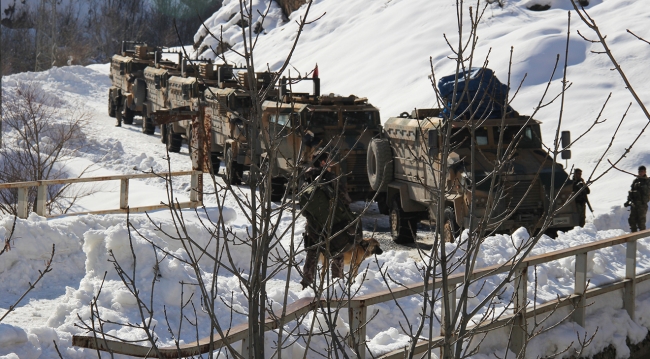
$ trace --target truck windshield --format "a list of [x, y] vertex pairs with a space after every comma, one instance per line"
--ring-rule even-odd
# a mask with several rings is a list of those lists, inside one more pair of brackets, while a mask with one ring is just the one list
[[289, 113], [282, 113], [280, 114], [272, 115], [272, 121], [276, 124], [282, 126], [291, 126], [290, 117], [291, 119], [291, 114]]
[[503, 143], [506, 145], [510, 143], [516, 139], [519, 141], [517, 147], [520, 148], [536, 148], [540, 147], [538, 137], [535, 133], [531, 126], [526, 126], [521, 133], [519, 137], [516, 137], [519, 132], [522, 128], [521, 126], [510, 126], [500, 127], [496, 126], [493, 128], [494, 132], [493, 134], [494, 136], [495, 145], [497, 144], [500, 136], [503, 135]]
[[373, 111], [344, 111], [343, 114], [343, 120], [346, 125], [361, 125], [365, 127], [370, 127], [374, 125], [376, 113]]
[[311, 111], [306, 113], [306, 121], [308, 126], [338, 126], [338, 112], [328, 111]]
[[[471, 144], [470, 140], [470, 132], [468, 128], [463, 128], [451, 134], [451, 146], [458, 146], [461, 148], [470, 148]], [[478, 146], [484, 146], [488, 145], [488, 132], [486, 127], [475, 128], [475, 144]]]

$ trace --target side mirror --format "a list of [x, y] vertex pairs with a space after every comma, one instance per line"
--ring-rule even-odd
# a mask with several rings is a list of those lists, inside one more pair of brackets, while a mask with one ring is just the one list
[[571, 140], [570, 131], [562, 131], [561, 134], [561, 143], [563, 150], [561, 153], [561, 158], [565, 160], [570, 159], [571, 159], [571, 150], [569, 150], [563, 149], [567, 147], [571, 144]]
[[437, 157], [439, 152], [438, 143], [438, 130], [434, 129], [428, 131], [428, 153], [429, 157]]
[[561, 134], [561, 144], [563, 149], [569, 146], [571, 142], [571, 140], [570, 131], [562, 131]]

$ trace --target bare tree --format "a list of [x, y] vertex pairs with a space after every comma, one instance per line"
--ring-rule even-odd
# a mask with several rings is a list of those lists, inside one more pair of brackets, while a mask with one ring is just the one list
[[[493, 99], [490, 92], [472, 92], [459, 84], [470, 82], [473, 69], [486, 70], [489, 59], [476, 56], [479, 26], [487, 4], [470, 7], [460, 0], [457, 4], [457, 34], [447, 39], [455, 69], [451, 94], [442, 94], [437, 87], [438, 73], [432, 64], [431, 80], [441, 116], [419, 116], [420, 146], [403, 151], [431, 175], [432, 183], [421, 176], [416, 179], [432, 200], [423, 212], [436, 225], [432, 230], [433, 244], [428, 251], [421, 251], [420, 271], [425, 288], [418, 294], [422, 305], [415, 318], [408, 316], [397, 299], [393, 304], [404, 315], [399, 324], [411, 341], [403, 357], [417, 357], [415, 348], [420, 340], [427, 340], [426, 357], [432, 357], [434, 346], [430, 339], [442, 332], [442, 358], [465, 358], [480, 351], [489, 323], [514, 315], [500, 328], [508, 331], [508, 340], [524, 344], [515, 349], [514, 357], [524, 358], [528, 341], [557, 326], [558, 321], [548, 316], [526, 320], [523, 314], [526, 307], [538, 305], [536, 279], [532, 285], [533, 299], [529, 298], [527, 282], [537, 275], [521, 269], [523, 262], [560, 213], [570, 206], [575, 195], [563, 196], [569, 180], [565, 170], [557, 164], [562, 152], [571, 148], [593, 127], [604, 125], [599, 116], [574, 142], [561, 146], [563, 98], [570, 85], [566, 77], [567, 47], [562, 64], [558, 53], [555, 67], [533, 113], [528, 116], [518, 116], [510, 106], [522, 84], [511, 85], [509, 70], [507, 88], [516, 87], [513, 94], [507, 91], [503, 101]], [[247, 324], [243, 350], [229, 342], [224, 343], [225, 349], [207, 348], [215, 356], [215, 351], [239, 358], [282, 357], [283, 349], [299, 342], [305, 349], [305, 357], [359, 357], [365, 354], [365, 337], [351, 350], [346, 346], [352, 335], [336, 326], [346, 309], [346, 300], [355, 297], [350, 277], [343, 283], [327, 276], [314, 289], [315, 299], [310, 297], [313, 313], [286, 319], [288, 305], [296, 299], [287, 297], [291, 275], [300, 270], [296, 259], [301, 251], [301, 209], [295, 204], [308, 187], [300, 182], [305, 169], [297, 160], [285, 184], [281, 203], [272, 203], [272, 198], [279, 146], [284, 135], [302, 134], [305, 129], [286, 122], [273, 134], [265, 124], [263, 104], [273, 86], [258, 87], [254, 50], [259, 36], [250, 24], [242, 27], [243, 45], [232, 50], [246, 65], [239, 84], [249, 93], [251, 113], [243, 119], [250, 148], [249, 189], [210, 177], [219, 209], [216, 216], [202, 207], [196, 214], [202, 216], [203, 231], [199, 237], [184, 223], [190, 213], [174, 209], [175, 195], [171, 189], [167, 201], [175, 225], [173, 229], [158, 227], [161, 233], [180, 244], [187, 255], [180, 256], [171, 252], [130, 224], [129, 241], [133, 253], [127, 260], [110, 256], [120, 280], [137, 301], [140, 317], [126, 323], [117, 323], [101, 316], [101, 289], [93, 300], [91, 318], [80, 318], [79, 326], [97, 338], [120, 341], [108, 333], [106, 325], [137, 328], [156, 354], [160, 355], [160, 333], [152, 326], [153, 318], [165, 323], [180, 356], [181, 340], [189, 324], [192, 340], [207, 336], [209, 344], [226, 336], [234, 325]], [[536, 186], [540, 188], [546, 208], [528, 223], [528, 233], [520, 231], [509, 258], [503, 258], [498, 269], [475, 276], [488, 237], [501, 232]], [[535, 141], [539, 165], [523, 185], [523, 196], [513, 197], [510, 193], [521, 180], [510, 179], [519, 150], [538, 110], [556, 102], [560, 103], [558, 123], [551, 146], [543, 146], [539, 131], [530, 131], [529, 140]], [[192, 268], [195, 274], [193, 281], [181, 285], [195, 288], [198, 298], [183, 294], [180, 313], [166, 313], [156, 300], [157, 270], [161, 262], [171, 257]], [[141, 260], [133, 249], [141, 239], [151, 244], [154, 272], [142, 282], [135, 268]], [[246, 299], [247, 308], [237, 307], [231, 293], [218, 292], [221, 276], [234, 277]], [[489, 134], [493, 148], [483, 150], [478, 133], [487, 125], [504, 130], [513, 116], [521, 123], [507, 137], [504, 131]], [[235, 203], [238, 211], [250, 224], [244, 231], [233, 228], [224, 216], [225, 200]], [[241, 1], [239, 15], [243, 24], [263, 23], [265, 11], [255, 12], [252, 2]], [[460, 198], [468, 208], [466, 230], [461, 234], [458, 227], [450, 198]], [[621, 158], [626, 154], [610, 154], [608, 146], [586, 184], [591, 185], [612, 169], [603, 162], [607, 155]], [[560, 348], [556, 355], [570, 351], [578, 357], [596, 333], [589, 334], [576, 337], [574, 348]], [[283, 277], [284, 294], [270, 299], [267, 291], [269, 281]], [[388, 289], [404, 287], [386, 268], [378, 267]], [[562, 90], [555, 94], [548, 94], [555, 71], [563, 73]], [[206, 28], [208, 35], [218, 41], [215, 51], [225, 63], [223, 39]], [[432, 145], [430, 128], [438, 129], [441, 141], [434, 152], [428, 151]], [[293, 47], [283, 66], [272, 74], [271, 84], [275, 85], [291, 59]], [[309, 149], [301, 145], [295, 147], [294, 159], [305, 159]], [[296, 44], [306, 20], [312, 3], [308, 3], [304, 17], [300, 19]], [[238, 262], [235, 254], [242, 251], [250, 254], [245, 263]], [[450, 276], [463, 275], [463, 282], [451, 284]], [[209, 330], [200, 330], [199, 319], [209, 321]], [[264, 335], [267, 325], [277, 328], [272, 334]], [[483, 174], [477, 167], [479, 163], [490, 165]], [[487, 76], [478, 80], [490, 83], [496, 78]], [[498, 271], [502, 273], [495, 279], [488, 276]], [[272, 336], [271, 352], [265, 345]], [[198, 307], [207, 317], [198, 318]]]
[[[83, 129], [89, 116], [81, 107], [66, 103], [34, 84], [26, 83], [9, 92], [5, 91], [2, 103], [2, 117], [4, 136], [4, 145], [0, 150], [0, 181], [5, 182], [13, 182], [34, 181], [65, 178], [67, 174], [65, 165], [85, 143]], [[47, 206], [50, 213], [64, 213], [82, 196], [89, 194], [93, 190], [81, 190], [72, 188], [68, 185], [48, 186], [48, 197]], [[16, 214], [17, 190], [1, 190], [0, 212]], [[35, 208], [36, 197], [36, 188], [30, 188], [28, 203]]]
[[[561, 63], [559, 54], [546, 88], [532, 114], [521, 118], [510, 106], [521, 85], [501, 102], [492, 91], [470, 91], [467, 84], [473, 80], [481, 83], [477, 87], [491, 88], [494, 78], [488, 75], [472, 77], [488, 67], [489, 57], [479, 58], [476, 54], [479, 26], [487, 4], [472, 7], [459, 0], [457, 4], [458, 33], [451, 36], [445, 36], [456, 70], [449, 78], [454, 90], [443, 94], [436, 85], [440, 78], [433, 65], [431, 79], [441, 113], [440, 118], [420, 117], [420, 146], [405, 150], [433, 176], [416, 180], [429, 192], [431, 200], [426, 214], [435, 224], [433, 248], [422, 256], [422, 274], [425, 285], [421, 294], [424, 304], [420, 317], [416, 320], [405, 318], [405, 331], [412, 339], [407, 352], [413, 353], [419, 339], [437, 336], [431, 332], [438, 325], [443, 337], [441, 352], [442, 358], [464, 358], [478, 353], [487, 334], [485, 326], [510, 314], [516, 314], [509, 322], [508, 340], [524, 344], [513, 348], [515, 357], [522, 358], [526, 355], [526, 344], [535, 337], [553, 328], [561, 321], [551, 320], [549, 316], [527, 320], [522, 315], [526, 307], [536, 305], [537, 297], [531, 300], [528, 295], [529, 273], [520, 266], [558, 216], [571, 206], [576, 193], [566, 196], [569, 179], [561, 166], [556, 165], [563, 151], [572, 147], [595, 126], [602, 126], [604, 122], [599, 115], [587, 129], [565, 148], [561, 144], [564, 97], [571, 85], [566, 76], [568, 47], [571, 30], [567, 24], [567, 46]], [[496, 279], [489, 279], [490, 272], [474, 276], [487, 238], [504, 230], [507, 221], [513, 220], [518, 208], [543, 184], [545, 208], [528, 226], [529, 234], [519, 241], [513, 240], [513, 252], [494, 272], [506, 272]], [[526, 128], [534, 124], [533, 118], [539, 110], [554, 102], [559, 104], [558, 123], [551, 146], [545, 146], [539, 167], [532, 170], [533, 179], [507, 179], [515, 173], [514, 166], [525, 142]], [[610, 153], [609, 149], [616, 136], [616, 130], [587, 181], [590, 186], [613, 168], [603, 161], [609, 155], [621, 160], [626, 153]], [[583, 337], [576, 335], [574, 348], [560, 348], [555, 356], [568, 351], [578, 357], [596, 333], [589, 333]], [[548, 94], [555, 71], [562, 72], [562, 90], [556, 94]], [[480, 138], [485, 128], [495, 130], [490, 149], [485, 149]], [[463, 283], [451, 284], [451, 275], [463, 275]], [[432, 140], [430, 128], [440, 132], [440, 143]], [[524, 185], [519, 191], [524, 195], [517, 198], [511, 194], [514, 187]], [[390, 288], [398, 284], [386, 274], [386, 284]], [[466, 221], [459, 225], [466, 230], [461, 234], [456, 219], [465, 217]], [[508, 118], [519, 118], [520, 125], [512, 126]], [[507, 85], [511, 88], [510, 73], [513, 60], [509, 63]], [[438, 145], [434, 153], [419, 149], [431, 149], [433, 142]], [[511, 136], [506, 135], [507, 126], [515, 129]], [[629, 142], [633, 147], [643, 131]], [[626, 116], [622, 112], [620, 121], [614, 126], [620, 126]], [[455, 214], [465, 207], [463, 216]], [[447, 244], [450, 240], [455, 241], [453, 247]], [[582, 302], [576, 309], [588, 304]]]

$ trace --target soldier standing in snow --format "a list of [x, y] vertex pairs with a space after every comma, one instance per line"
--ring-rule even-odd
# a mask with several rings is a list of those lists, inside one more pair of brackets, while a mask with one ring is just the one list
[[[356, 224], [352, 224], [356, 218], [349, 208], [350, 199], [344, 185], [338, 181], [337, 176], [328, 169], [329, 154], [325, 152], [317, 153], [313, 166], [305, 174], [305, 186], [300, 197], [300, 204], [307, 221], [303, 236], [305, 248], [307, 253], [303, 269], [303, 278], [301, 282], [303, 289], [313, 283], [319, 255], [323, 253], [327, 260], [332, 259], [331, 268], [333, 278], [343, 278], [343, 253], [352, 248], [355, 242], [361, 240], [361, 227]], [[339, 235], [333, 236], [341, 231]]]
[[627, 207], [631, 207], [628, 223], [629, 223], [631, 232], [641, 231], [646, 229], [646, 216], [648, 208], [648, 202], [650, 199], [650, 181], [646, 174], [646, 167], [641, 165], [638, 169], [638, 175], [631, 185], [631, 189], [628, 193], [628, 199], [624, 206]]
[[586, 207], [588, 200], [587, 194], [590, 194], [590, 189], [586, 186], [585, 182], [582, 177], [581, 178], [582, 173], [581, 169], [576, 168], [574, 171], [572, 193], [575, 197], [574, 198], [575, 203], [578, 210], [579, 218], [579, 226], [584, 227], [586, 220]]

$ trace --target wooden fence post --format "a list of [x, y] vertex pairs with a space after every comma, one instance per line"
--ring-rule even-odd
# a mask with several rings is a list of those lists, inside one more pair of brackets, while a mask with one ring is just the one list
[[588, 253], [576, 254], [575, 263], [575, 283], [574, 292], [578, 297], [575, 299], [574, 304], [573, 320], [579, 325], [584, 328], [585, 326], [586, 300], [585, 295], [587, 283], [587, 259]]
[[202, 186], [203, 182], [202, 180], [203, 174], [196, 171], [191, 174], [191, 182], [190, 201], [194, 203], [195, 202], [202, 202]]
[[249, 357], [249, 340], [246, 338], [245, 338], [241, 340], [241, 351], [240, 353], [244, 359]]
[[632, 240], [626, 244], [627, 248], [626, 251], [626, 280], [624, 287], [623, 306], [632, 320], [635, 321], [635, 301], [636, 293], [635, 289], [636, 279], [636, 267], [637, 245], [637, 240]]
[[524, 347], [527, 338], [526, 321], [527, 291], [528, 278], [527, 277], [527, 267], [516, 270], [515, 283], [514, 302], [513, 300], [515, 316], [512, 325], [512, 334], [510, 340], [510, 349], [517, 357]]
[[22, 187], [18, 189], [17, 216], [20, 218], [26, 219], [27, 218], [29, 213], [28, 200], [28, 187]]
[[36, 209], [36, 213], [41, 216], [46, 216], [47, 193], [47, 187], [49, 187], [45, 184], [40, 184], [38, 187], [37, 198]]
[[127, 209], [129, 205], [128, 202], [129, 182], [129, 178], [125, 178], [120, 180], [121, 181], [120, 194], [120, 209]]
[[366, 335], [367, 309], [366, 305], [361, 305], [361, 306], [348, 309], [349, 313], [350, 336], [347, 344], [355, 351], [360, 359], [365, 359], [366, 355], [365, 345]]

